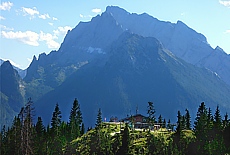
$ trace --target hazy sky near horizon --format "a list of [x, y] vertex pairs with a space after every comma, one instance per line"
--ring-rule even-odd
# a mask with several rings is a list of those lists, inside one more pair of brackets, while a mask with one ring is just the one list
[[131, 13], [146, 13], [160, 20], [176, 23], [179, 19], [196, 31], [205, 35], [209, 44], [214, 48], [219, 45], [226, 53], [230, 54], [230, 0], [196, 0], [192, 1], [178, 0], [171, 1], [149, 0], [93, 0], [70, 0], [66, 1], [62, 0], [52, 1], [34, 1], [26, 0], [20, 1], [16, 0], [6, 1], [2, 0], [0, 6], [0, 26], [1, 30], [0, 47], [0, 58], [4, 60], [10, 60], [12, 64], [20, 68], [24, 69], [28, 67], [34, 55], [38, 58], [38, 55], [45, 52], [47, 54], [54, 50], [58, 50], [65, 36], [67, 31], [72, 29], [81, 21], [90, 21], [92, 17], [105, 11], [106, 7], [112, 5], [120, 7]]

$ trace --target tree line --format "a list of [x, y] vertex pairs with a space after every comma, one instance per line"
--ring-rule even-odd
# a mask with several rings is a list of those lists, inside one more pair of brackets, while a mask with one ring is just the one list
[[8, 155], [10, 154], [15, 155], [27, 155], [36, 154], [40, 155], [45, 154], [63, 154], [62, 148], [68, 143], [74, 139], [83, 135], [85, 131], [82, 115], [79, 104], [77, 99], [74, 100], [70, 113], [68, 122], [61, 121], [62, 115], [57, 103], [53, 112], [51, 122], [49, 127], [49, 125], [45, 127], [41, 117], [38, 117], [35, 124], [33, 120], [34, 112], [33, 103], [30, 98], [28, 102], [21, 110], [17, 117], [14, 118], [13, 122], [11, 127], [7, 129], [4, 126], [1, 132], [1, 142], [0, 140], [1, 148], [1, 155]]
[[163, 131], [152, 131], [150, 128], [143, 131], [136, 131], [126, 122], [123, 129], [118, 125], [114, 125], [110, 123], [106, 123], [102, 121], [102, 112], [99, 107], [94, 129], [88, 129], [86, 133], [79, 104], [77, 99], [74, 100], [69, 116], [69, 120], [65, 122], [61, 120], [61, 112], [58, 104], [55, 105], [50, 125], [44, 126], [41, 117], [38, 117], [36, 123], [33, 124], [33, 103], [30, 99], [26, 105], [21, 110], [17, 117], [15, 117], [12, 126], [7, 129], [3, 128], [1, 132], [1, 154], [15, 154], [20, 155], [39, 154], [76, 154], [83, 155], [81, 154], [110, 155], [145, 154], [152, 155], [158, 154], [167, 155], [198, 154], [226, 154], [230, 153], [230, 123], [227, 112], [222, 119], [218, 105], [213, 116], [211, 109], [206, 107], [204, 101], [199, 105], [194, 123], [193, 125], [191, 122], [191, 117], [188, 109], [185, 109], [184, 115], [178, 110], [176, 127], [175, 131], [168, 130], [173, 128], [170, 120], [166, 121], [161, 115], [156, 119], [154, 106], [153, 102], [148, 102], [147, 107], [147, 121], [152, 127], [155, 123], [162, 124]]

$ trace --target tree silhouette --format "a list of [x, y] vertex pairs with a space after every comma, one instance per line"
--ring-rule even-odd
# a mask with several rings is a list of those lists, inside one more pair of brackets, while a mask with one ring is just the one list
[[153, 103], [154, 102], [148, 102], [147, 110], [148, 118], [148, 123], [152, 125], [154, 125], [156, 119], [155, 116], [155, 109]]
[[184, 110], [186, 111], [185, 115], [185, 119], [186, 125], [185, 126], [187, 127], [184, 127], [188, 130], [191, 130], [191, 117], [188, 109]]

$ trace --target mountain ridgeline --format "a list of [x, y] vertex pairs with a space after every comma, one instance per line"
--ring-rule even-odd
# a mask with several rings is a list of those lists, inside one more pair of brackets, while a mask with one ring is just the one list
[[159, 113], [163, 114], [167, 119], [173, 117], [177, 111], [187, 108], [194, 113], [198, 104], [204, 101], [209, 107], [213, 108], [219, 105], [223, 112], [230, 112], [230, 82], [228, 77], [230, 77], [230, 56], [225, 53], [222, 49], [218, 47], [214, 49], [207, 43], [205, 36], [193, 30], [180, 21], [176, 23], [164, 22], [152, 17], [145, 13], [140, 15], [136, 14], [131, 14], [118, 7], [109, 6], [104, 13], [93, 18], [88, 22], [80, 22], [75, 28], [68, 32], [58, 51], [51, 51], [48, 55], [44, 54], [40, 54], [39, 58], [34, 57], [32, 62], [28, 68], [26, 76], [23, 80], [25, 84], [24, 90], [25, 92], [24, 98], [30, 97], [34, 100], [37, 115], [41, 116], [46, 123], [50, 122], [51, 114], [54, 106], [58, 101], [64, 119], [68, 118], [67, 113], [70, 109], [73, 98], [77, 98], [81, 103], [81, 108], [83, 112], [85, 121], [87, 126], [93, 125], [94, 119], [92, 116], [96, 115], [98, 107], [102, 109], [103, 113], [106, 117], [116, 116], [123, 117], [134, 112], [137, 106], [140, 113], [146, 113], [145, 103], [149, 101], [153, 101]]

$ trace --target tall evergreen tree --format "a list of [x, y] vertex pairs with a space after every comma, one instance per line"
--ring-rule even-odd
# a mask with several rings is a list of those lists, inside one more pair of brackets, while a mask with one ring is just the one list
[[181, 130], [187, 129], [186, 128], [186, 122], [184, 114], [181, 118]]
[[7, 144], [6, 142], [7, 147], [6, 150], [6, 154], [22, 154], [22, 148], [21, 150], [22, 140], [22, 131], [21, 133], [22, 128], [22, 124], [19, 117], [14, 117], [13, 123], [11, 127], [8, 131]]
[[212, 131], [213, 126], [213, 122], [214, 122], [212, 114], [211, 108], [208, 109], [207, 120], [207, 127], [210, 133], [211, 129]]
[[40, 137], [42, 137], [45, 132], [45, 126], [43, 124], [42, 118], [40, 117], [38, 117], [37, 122], [35, 126], [35, 128], [36, 134]]
[[178, 111], [177, 118], [177, 128], [176, 129], [177, 133], [181, 133], [182, 129], [182, 122], [181, 124], [182, 120], [182, 116], [180, 111]]
[[207, 107], [206, 109], [205, 104], [206, 103], [202, 102], [198, 109], [194, 124], [194, 131], [196, 138], [196, 144], [195, 148], [197, 149], [197, 153], [201, 154], [205, 154], [206, 151], [204, 147], [206, 142], [208, 138], [208, 126], [207, 121], [208, 123], [207, 111]]
[[184, 141], [182, 131], [184, 129], [185, 125], [185, 117], [181, 115], [181, 113], [182, 112], [178, 111], [177, 118], [177, 126], [176, 131], [173, 135], [173, 142], [174, 146], [172, 147], [174, 147], [174, 151], [178, 151], [177, 155], [178, 154], [185, 154], [183, 153], [185, 148], [184, 147]]
[[48, 151], [47, 154], [62, 154], [62, 143], [60, 135], [61, 117], [62, 117], [61, 115], [61, 111], [60, 111], [58, 103], [57, 103], [54, 110], [52, 117], [51, 124], [51, 129], [49, 133], [50, 139], [49, 145], [48, 148], [50, 148], [46, 151]]
[[161, 115], [160, 115], [158, 118], [158, 122], [162, 127], [163, 119]]
[[166, 128], [166, 120], [164, 119], [163, 121], [162, 128]]
[[106, 138], [105, 134], [107, 134], [102, 131], [102, 113], [100, 108], [99, 107], [98, 112], [95, 126], [96, 132], [95, 131], [96, 135], [94, 135], [96, 140], [94, 141], [96, 142], [93, 147], [94, 148], [95, 148], [96, 155], [97, 154], [103, 154], [103, 152], [105, 149], [106, 142]]
[[152, 125], [154, 124], [156, 119], [155, 116], [155, 109], [153, 103], [154, 102], [148, 102], [147, 110], [148, 118], [148, 123]]
[[77, 137], [81, 135], [80, 130], [81, 130], [82, 120], [82, 114], [80, 110], [80, 106], [77, 99], [75, 99], [73, 103], [73, 105], [70, 113], [69, 122], [69, 128], [70, 140], [76, 139]]
[[99, 108], [97, 116], [96, 124], [95, 124], [97, 128], [100, 128], [102, 124], [102, 113], [100, 108]]
[[185, 115], [185, 119], [186, 125], [185, 126], [187, 127], [184, 127], [188, 130], [191, 130], [191, 117], [188, 109], [184, 110], [186, 111]]
[[61, 111], [60, 111], [58, 103], [57, 103], [54, 110], [52, 117], [51, 123], [51, 127], [52, 131], [56, 134], [54, 135], [58, 135], [58, 131], [59, 133], [58, 129], [61, 124], [61, 120], [62, 116], [61, 115]]
[[214, 116], [214, 124], [213, 122], [214, 127], [216, 130], [221, 131], [222, 129], [222, 119], [220, 113], [219, 106], [217, 106]]
[[202, 136], [206, 135], [207, 127], [207, 110], [205, 106], [204, 102], [202, 102], [198, 109], [198, 111], [195, 119], [194, 126], [194, 131], [196, 135], [196, 136], [205, 138]]
[[45, 154], [46, 152], [46, 143], [45, 139], [48, 137], [45, 137], [45, 126], [43, 125], [42, 118], [40, 117], [38, 117], [37, 122], [35, 126], [35, 150], [34, 154]]

